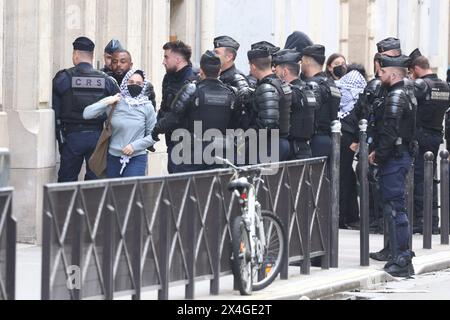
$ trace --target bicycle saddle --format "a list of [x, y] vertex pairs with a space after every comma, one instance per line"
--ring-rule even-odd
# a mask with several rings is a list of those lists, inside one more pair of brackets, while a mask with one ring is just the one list
[[238, 179], [233, 181], [228, 185], [228, 189], [229, 191], [238, 190], [249, 189], [251, 185], [246, 178], [240, 178]]

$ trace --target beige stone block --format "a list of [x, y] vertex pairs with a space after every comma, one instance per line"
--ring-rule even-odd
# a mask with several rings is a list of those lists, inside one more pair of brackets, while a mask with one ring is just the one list
[[44, 169], [11, 169], [11, 184], [14, 188], [13, 205], [13, 212], [18, 222], [18, 241], [22, 243], [40, 244], [42, 237], [42, 223], [43, 201], [43, 186], [48, 183], [55, 180], [55, 172], [54, 168], [48, 168]]
[[7, 113], [3, 112], [0, 112], [0, 148], [9, 148], [9, 134], [7, 118]]
[[11, 154], [12, 168], [19, 169], [26, 169], [49, 168], [55, 166], [55, 149], [54, 114], [53, 110], [46, 109], [29, 111], [21, 110], [8, 112], [8, 123], [9, 131], [14, 140], [10, 142]]

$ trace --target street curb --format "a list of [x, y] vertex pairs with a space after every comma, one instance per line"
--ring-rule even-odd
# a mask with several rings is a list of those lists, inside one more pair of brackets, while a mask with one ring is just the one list
[[[273, 294], [267, 299], [276, 300], [299, 300], [318, 299], [335, 295], [339, 293], [351, 291], [358, 289], [369, 289], [384, 283], [403, 280], [400, 278], [396, 278], [381, 270], [373, 270], [367, 274], [359, 275], [357, 270], [351, 274], [347, 275], [345, 279], [315, 288], [309, 288], [304, 290], [300, 290], [294, 293], [292, 292], [288, 292], [280, 294]], [[422, 256], [414, 259], [414, 264], [416, 275], [418, 275], [440, 271], [450, 268], [450, 251], [446, 252], [441, 252], [429, 255]]]

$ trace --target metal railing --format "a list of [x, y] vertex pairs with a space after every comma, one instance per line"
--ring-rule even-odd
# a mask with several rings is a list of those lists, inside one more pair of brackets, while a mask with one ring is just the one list
[[[42, 264], [42, 300], [95, 298], [112, 299], [116, 296], [125, 294], [132, 295], [134, 299], [140, 299], [143, 291], [158, 290], [158, 299], [169, 299], [169, 287], [176, 285], [184, 285], [186, 299], [194, 299], [197, 280], [210, 280], [210, 295], [219, 295], [221, 277], [231, 274], [230, 223], [239, 212], [235, 195], [226, 190], [233, 172], [226, 170], [171, 176], [163, 178], [146, 178], [49, 185], [44, 187], [43, 245]], [[311, 258], [320, 257], [323, 268], [328, 268], [330, 263], [330, 182], [327, 176], [327, 158], [281, 163], [277, 174], [264, 177], [265, 183], [257, 186], [257, 193], [263, 209], [271, 211], [281, 218], [289, 235], [288, 260], [283, 262], [281, 278], [288, 279], [288, 262], [301, 262], [301, 273], [309, 274]]]
[[5, 149], [0, 149], [0, 300], [15, 300], [15, 276], [16, 254], [16, 221], [12, 214], [12, 206], [13, 188], [7, 188], [9, 177], [9, 152]]

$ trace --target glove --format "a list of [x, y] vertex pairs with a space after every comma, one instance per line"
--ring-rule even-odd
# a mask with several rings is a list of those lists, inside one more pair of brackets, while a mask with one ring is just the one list
[[152, 137], [153, 141], [158, 142], [160, 141], [159, 136], [159, 134], [155, 131], [152, 132]]

